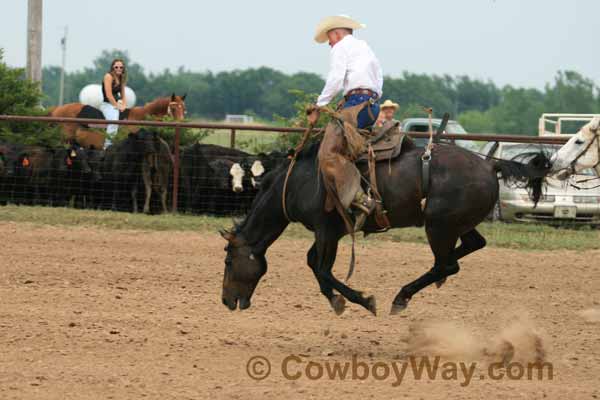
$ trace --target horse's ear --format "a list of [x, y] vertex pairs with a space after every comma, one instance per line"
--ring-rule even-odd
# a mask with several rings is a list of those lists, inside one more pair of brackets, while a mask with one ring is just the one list
[[176, 95], [175, 97], [175, 93], [172, 93], [171, 97], [171, 101], [175, 101]]
[[187, 95], [187, 93], [186, 93], [181, 97], [182, 101], [185, 101], [185, 99]]
[[235, 237], [236, 236], [232, 233], [226, 230], [219, 230], [219, 232], [223, 238], [229, 242], [233, 241], [233, 240]]

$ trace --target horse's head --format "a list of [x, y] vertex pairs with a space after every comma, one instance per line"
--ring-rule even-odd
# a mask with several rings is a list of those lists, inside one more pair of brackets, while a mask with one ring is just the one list
[[564, 145], [554, 155], [551, 160], [552, 166], [551, 172], [556, 173], [557, 179], [565, 179], [570, 175], [581, 171], [588, 168], [597, 167], [600, 163], [599, 152], [600, 154], [600, 117], [596, 117], [580, 129], [580, 131], [576, 134]]
[[253, 254], [252, 249], [239, 234], [227, 231], [220, 231], [221, 235], [226, 239], [228, 243], [225, 249], [227, 253], [225, 260], [225, 268], [223, 281], [222, 302], [231, 310], [235, 310], [239, 304], [240, 311], [250, 307], [252, 295], [258, 283], [267, 270], [267, 264], [264, 254]]
[[167, 111], [167, 115], [177, 120], [184, 120], [186, 112], [185, 100], [187, 93], [182, 96], [176, 96], [174, 92], [171, 96], [170, 101], [168, 105]]

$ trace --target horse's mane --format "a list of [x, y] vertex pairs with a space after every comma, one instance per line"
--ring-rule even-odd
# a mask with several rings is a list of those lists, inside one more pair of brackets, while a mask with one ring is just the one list
[[[248, 221], [258, 207], [262, 206], [265, 195], [269, 193], [275, 186], [274, 184], [280, 179], [284, 178], [288, 170], [292, 159], [288, 159], [287, 161], [281, 164], [276, 168], [266, 174], [263, 179], [259, 190], [254, 199], [248, 212], [241, 221], [234, 221], [233, 233], [237, 234], [241, 232]], [[321, 143], [320, 141], [315, 141], [301, 150], [296, 157], [297, 162], [304, 160], [315, 160]]]
[[306, 147], [303, 148], [298, 155], [297, 158], [298, 161], [302, 159], [313, 158], [315, 158], [317, 154], [320, 147], [321, 142], [320, 140], [312, 143]]
[[152, 101], [145, 104], [140, 108], [144, 108], [146, 109], [161, 106], [167, 106], [170, 101], [170, 97], [166, 96], [165, 97], [161, 97], [157, 98]]
[[234, 221], [234, 225], [231, 231], [235, 234], [239, 234], [243, 229], [246, 224], [255, 211], [262, 203], [263, 199], [268, 192], [273, 189], [273, 183], [275, 182], [276, 178], [280, 176], [282, 171], [287, 171], [287, 167], [290, 163], [285, 163], [271, 171], [266, 174], [262, 180], [259, 190], [252, 202], [251, 207], [241, 221]]

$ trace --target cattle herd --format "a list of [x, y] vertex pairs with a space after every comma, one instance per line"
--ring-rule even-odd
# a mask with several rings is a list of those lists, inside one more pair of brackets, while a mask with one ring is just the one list
[[[60, 207], [71, 206], [79, 208], [100, 209], [119, 211], [155, 213], [166, 212], [172, 199], [173, 185], [174, 159], [170, 147], [156, 132], [141, 130], [136, 134], [130, 134], [126, 139], [103, 150], [83, 148], [76, 144], [58, 148], [4, 144], [0, 143], [0, 204], [42, 205]], [[259, 188], [262, 176], [287, 160], [287, 154], [278, 151], [254, 155], [235, 149], [207, 144], [197, 143], [181, 148], [178, 187], [178, 209], [184, 212], [198, 214], [235, 215], [246, 212]]]

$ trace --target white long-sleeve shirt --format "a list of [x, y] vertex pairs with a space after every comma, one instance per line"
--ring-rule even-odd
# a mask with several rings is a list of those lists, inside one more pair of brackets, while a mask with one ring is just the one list
[[358, 39], [351, 35], [347, 35], [332, 47], [330, 52], [331, 58], [330, 67], [325, 86], [317, 101], [317, 106], [322, 106], [326, 105], [338, 94], [342, 91], [345, 96], [350, 90], [362, 88], [363, 89], [368, 89], [376, 93], [381, 97], [382, 93], [383, 79], [382, 70], [378, 60], [366, 42]]

